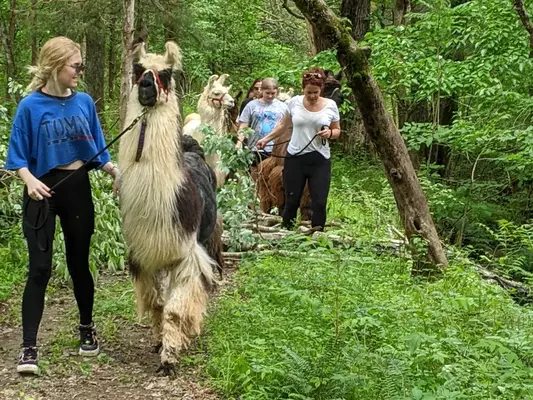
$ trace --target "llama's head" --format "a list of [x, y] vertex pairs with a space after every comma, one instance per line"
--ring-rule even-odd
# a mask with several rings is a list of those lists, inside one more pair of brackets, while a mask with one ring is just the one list
[[341, 87], [341, 82], [343, 75], [342, 69], [336, 76], [333, 71], [329, 70], [325, 70], [326, 78], [323, 96], [331, 99], [335, 101], [338, 106], [342, 105], [344, 101], [344, 96], [341, 91], [342, 85]]
[[293, 88], [289, 88], [289, 90], [285, 92], [283, 87], [280, 87], [278, 91], [277, 98], [279, 100], [283, 102], [287, 102], [292, 98], [294, 94], [294, 90]]
[[182, 58], [181, 50], [175, 42], [169, 41], [164, 45], [166, 50], [164, 54], [160, 55], [152, 53], [147, 53], [143, 42], [136, 46], [133, 52], [133, 70], [135, 81], [135, 85], [134, 90], [138, 90], [138, 100], [141, 105], [147, 107], [153, 107], [159, 102], [165, 102], [168, 97], [169, 92], [174, 91], [175, 86], [175, 82], [173, 78], [173, 72], [182, 66], [181, 62]]
[[208, 83], [203, 92], [207, 95], [207, 101], [210, 107], [227, 110], [234, 107], [235, 103], [234, 99], [229, 93], [231, 86], [224, 86], [225, 79], [230, 75], [227, 74], [219, 75], [213, 75], [209, 78]]

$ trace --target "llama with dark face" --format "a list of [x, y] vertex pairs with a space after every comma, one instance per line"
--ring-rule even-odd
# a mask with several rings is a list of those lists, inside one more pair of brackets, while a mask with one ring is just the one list
[[145, 115], [130, 132], [121, 138], [119, 150], [120, 184], [120, 204], [125, 239], [128, 250], [128, 262], [136, 292], [137, 303], [140, 314], [147, 312], [151, 315], [154, 338], [161, 349], [161, 371], [171, 373], [181, 349], [188, 345], [192, 337], [200, 333], [210, 288], [215, 284], [214, 272], [217, 262], [221, 265], [220, 231], [217, 227], [216, 177], [201, 156], [201, 151], [184, 151], [184, 146], [194, 149], [194, 144], [183, 142], [178, 101], [174, 89], [173, 71], [181, 67], [181, 51], [175, 43], [167, 41], [165, 55], [146, 53], [143, 42], [134, 49], [135, 84], [129, 98], [125, 123], [129, 125], [135, 118], [145, 111]]
[[341, 71], [335, 75], [333, 71], [329, 70], [325, 70], [326, 78], [323, 94], [324, 97], [334, 100], [339, 108], [344, 102], [344, 96], [341, 90], [342, 89], [341, 80], [342, 82], [343, 72]]

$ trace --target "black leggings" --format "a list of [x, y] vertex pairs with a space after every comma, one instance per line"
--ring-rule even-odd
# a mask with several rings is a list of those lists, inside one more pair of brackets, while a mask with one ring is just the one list
[[[43, 314], [45, 293], [52, 269], [53, 242], [57, 216], [59, 217], [65, 241], [67, 267], [73, 282], [74, 292], [80, 315], [80, 324], [89, 325], [92, 321], [92, 312], [94, 296], [94, 284], [89, 267], [89, 252], [91, 237], [94, 231], [94, 209], [88, 172], [84, 169], [68, 179], [57, 188], [49, 201], [48, 217], [42, 228], [37, 231], [26, 225], [39, 226], [45, 219], [44, 201], [35, 201], [29, 198], [26, 187], [24, 187], [23, 222], [23, 231], [27, 241], [29, 256], [29, 270], [22, 303], [23, 346], [35, 346], [39, 325]], [[39, 179], [50, 188], [73, 171], [68, 171], [55, 169]]]
[[283, 173], [283, 180], [285, 195], [285, 203], [282, 215], [283, 219], [283, 226], [289, 228], [293, 226], [297, 213], [306, 183], [308, 183], [312, 204], [312, 227], [324, 227], [326, 220], [326, 209], [327, 199], [329, 192], [331, 177], [331, 160], [325, 158], [318, 152], [314, 151], [300, 156], [290, 156], [286, 158]]

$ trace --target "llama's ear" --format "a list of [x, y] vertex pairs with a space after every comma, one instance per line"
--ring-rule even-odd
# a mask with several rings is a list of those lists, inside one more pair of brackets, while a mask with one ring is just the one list
[[218, 82], [222, 85], [224, 85], [224, 83], [227, 77], [229, 77], [229, 74], [223, 74], [218, 78]]
[[208, 81], [208, 87], [212, 87], [214, 82], [220, 77], [217, 75], [214, 75], [210, 76], [210, 77]]
[[132, 60], [134, 63], [137, 62], [146, 55], [145, 45], [144, 41], [141, 41], [134, 45], [134, 46], [132, 50]]
[[176, 43], [172, 41], [168, 41], [165, 45], [166, 52], [165, 55], [165, 62], [170, 65], [174, 69], [182, 69], [182, 53], [180, 47]]
[[335, 75], [335, 79], [338, 81], [341, 81], [344, 76], [344, 72], [342, 69], [337, 73], [339, 74]]
[[231, 91], [232, 85], [231, 85], [227, 87], [228, 93]]
[[292, 87], [290, 88], [289, 89], [287, 93], [289, 95], [292, 97], [294, 93], [294, 89]]

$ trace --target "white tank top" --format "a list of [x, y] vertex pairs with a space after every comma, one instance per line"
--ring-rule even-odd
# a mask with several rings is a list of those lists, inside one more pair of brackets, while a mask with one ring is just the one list
[[330, 152], [329, 141], [325, 140], [325, 144], [323, 144], [323, 139], [318, 136], [314, 139], [312, 143], [305, 147], [317, 133], [322, 130], [322, 126], [326, 125], [329, 127], [332, 122], [340, 121], [339, 111], [335, 102], [330, 99], [326, 99], [326, 104], [321, 110], [314, 112], [309, 111], [304, 107], [303, 102], [304, 95], [294, 97], [287, 103], [292, 120], [293, 128], [292, 136], [288, 146], [288, 153], [292, 155], [296, 154], [300, 155], [315, 151], [321, 153], [326, 159], [330, 159]]

